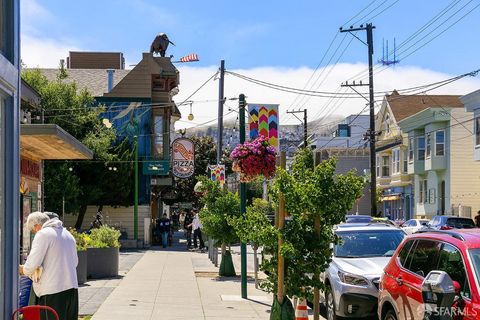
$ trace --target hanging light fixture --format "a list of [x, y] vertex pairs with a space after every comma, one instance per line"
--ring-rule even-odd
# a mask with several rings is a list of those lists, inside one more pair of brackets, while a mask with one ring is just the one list
[[190, 114], [188, 116], [188, 120], [191, 121], [194, 119], [194, 116], [192, 112], [192, 101], [190, 104]]

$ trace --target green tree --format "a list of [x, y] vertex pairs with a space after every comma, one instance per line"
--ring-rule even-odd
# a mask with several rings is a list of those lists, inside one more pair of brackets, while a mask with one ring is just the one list
[[204, 206], [200, 211], [200, 219], [202, 223], [202, 230], [209, 236], [217, 241], [222, 247], [222, 259], [219, 274], [223, 276], [234, 276], [235, 272], [230, 252], [226, 250], [226, 246], [239, 240], [234, 229], [229, 223], [230, 218], [240, 216], [240, 200], [238, 194], [233, 193], [221, 187], [219, 183], [211, 180], [205, 177], [198, 178], [202, 183], [201, 189], [203, 193], [201, 201]]
[[[50, 81], [37, 69], [22, 72], [22, 78], [40, 94], [41, 99], [40, 108], [45, 112], [45, 123], [57, 124], [84, 144], [94, 152], [94, 159], [90, 161], [45, 161], [45, 209], [49, 211], [61, 212], [64, 199], [66, 212], [78, 214], [76, 227], [80, 229], [88, 205], [128, 205], [132, 203], [133, 157], [132, 153], [133, 149], [131, 143], [127, 140], [122, 141], [118, 144], [115, 143], [116, 134], [114, 129], [105, 127], [102, 123], [100, 116], [104, 109], [95, 105], [93, 97], [85, 90], [79, 90], [74, 82], [68, 81], [68, 72], [60, 72], [56, 80]], [[114, 167], [118, 170], [108, 170], [108, 167]]]

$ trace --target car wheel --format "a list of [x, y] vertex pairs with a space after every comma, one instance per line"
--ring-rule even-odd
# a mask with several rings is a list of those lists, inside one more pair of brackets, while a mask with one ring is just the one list
[[385, 315], [385, 317], [381, 320], [397, 320], [396, 314], [395, 314], [394, 310], [389, 310]]
[[338, 320], [338, 318], [336, 315], [335, 306], [335, 302], [333, 294], [331, 287], [327, 287], [325, 298], [326, 318], [328, 320]]

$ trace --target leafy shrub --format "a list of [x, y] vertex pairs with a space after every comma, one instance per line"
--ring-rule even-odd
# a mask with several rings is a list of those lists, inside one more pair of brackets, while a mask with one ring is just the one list
[[100, 228], [92, 229], [90, 235], [91, 240], [89, 246], [93, 248], [119, 248], [120, 244], [119, 239], [121, 235], [121, 232], [113, 228], [103, 224]]
[[76, 242], [76, 245], [77, 251], [86, 251], [87, 249], [90, 245], [91, 240], [88, 234], [78, 232], [74, 229], [73, 228], [68, 231], [72, 234]]

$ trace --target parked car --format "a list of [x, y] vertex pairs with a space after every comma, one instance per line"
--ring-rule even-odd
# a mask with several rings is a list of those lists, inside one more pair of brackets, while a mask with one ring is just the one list
[[387, 219], [389, 218], [383, 217], [373, 217], [372, 220], [373, 223], [383, 223], [388, 224], [393, 226], [397, 226], [397, 225], [394, 221]]
[[335, 232], [343, 241], [339, 244], [334, 246], [334, 255], [328, 269], [321, 276], [327, 287], [325, 292], [321, 293], [325, 307], [328, 320], [334, 320], [338, 317], [361, 317], [375, 315], [377, 309], [378, 283], [383, 270], [398, 246], [406, 235], [401, 229], [385, 224], [376, 223], [372, 224], [368, 223], [346, 223], [338, 226]]
[[426, 229], [444, 230], [457, 229], [472, 228], [476, 228], [474, 221], [470, 218], [454, 216], [444, 215], [434, 216], [427, 225], [426, 228], [422, 228], [421, 231], [429, 231]]
[[420, 230], [424, 227], [428, 225], [428, 222], [431, 220], [423, 219], [410, 219], [401, 225], [401, 227], [407, 234], [411, 234], [416, 232]]
[[345, 222], [348, 223], [368, 223], [372, 222], [372, 217], [368, 215], [346, 215], [345, 218]]
[[457, 287], [457, 305], [465, 304], [461, 312], [466, 316], [460, 319], [478, 319], [480, 315], [480, 290], [479, 286], [480, 274], [480, 229], [460, 229], [458, 230], [440, 230], [423, 233], [418, 233], [408, 236], [398, 248], [385, 269], [380, 282], [378, 314], [380, 320], [414, 319], [424, 319], [425, 307], [422, 295], [422, 285], [426, 276], [431, 272], [445, 271], [453, 281], [453, 287]]

